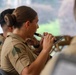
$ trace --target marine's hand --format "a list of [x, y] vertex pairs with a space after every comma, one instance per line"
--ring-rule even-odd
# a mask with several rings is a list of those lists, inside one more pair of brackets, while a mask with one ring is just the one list
[[34, 46], [39, 45], [39, 41], [34, 37], [30, 38], [28, 38], [24, 41], [29, 45]]
[[48, 51], [46, 52], [50, 52], [51, 48], [52, 48], [55, 37], [51, 34], [47, 33], [44, 34], [43, 45], [43, 50]]

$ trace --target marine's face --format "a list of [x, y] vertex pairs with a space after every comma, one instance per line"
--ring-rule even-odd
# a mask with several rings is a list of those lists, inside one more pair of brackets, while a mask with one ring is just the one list
[[36, 16], [36, 18], [31, 22], [33, 23], [30, 23], [29, 31], [29, 35], [27, 36], [32, 37], [39, 27], [38, 24], [38, 16]]

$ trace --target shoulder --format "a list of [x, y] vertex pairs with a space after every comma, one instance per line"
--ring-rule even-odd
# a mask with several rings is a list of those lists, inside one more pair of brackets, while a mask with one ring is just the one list
[[4, 41], [4, 39], [3, 34], [0, 34], [0, 51], [1, 51]]
[[4, 37], [2, 33], [0, 35], [0, 45], [3, 44], [4, 40]]
[[1, 34], [0, 32], [0, 38], [4, 37], [2, 32]]

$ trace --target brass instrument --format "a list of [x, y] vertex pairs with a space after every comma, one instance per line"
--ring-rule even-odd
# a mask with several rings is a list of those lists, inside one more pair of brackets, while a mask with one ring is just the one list
[[[64, 38], [63, 39], [55, 45], [54, 46], [53, 50], [56, 51], [54, 52], [60, 51], [65, 47], [63, 46], [67, 46], [70, 45], [71, 41], [73, 38], [72, 36], [66, 35], [61, 36]], [[56, 36], [54, 37], [59, 38], [60, 36]]]
[[[62, 39], [56, 43], [54, 45], [52, 49], [53, 50], [56, 52], [60, 51], [64, 48], [62, 47], [69, 45], [73, 37], [68, 35], [65, 35], [61, 36], [56, 36], [55, 35], [56, 39], [60, 39], [62, 36]], [[35, 33], [36, 36], [41, 37], [42, 37], [42, 35], [38, 33]]]

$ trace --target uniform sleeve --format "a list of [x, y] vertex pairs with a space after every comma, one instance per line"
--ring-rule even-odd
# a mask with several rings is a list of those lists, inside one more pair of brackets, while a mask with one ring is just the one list
[[[0, 33], [0, 58], [1, 56], [1, 54], [2, 46], [4, 42], [4, 38]], [[1, 65], [1, 58], [0, 59], [0, 67]]]
[[30, 60], [28, 54], [28, 53], [25, 46], [18, 44], [20, 45], [17, 45], [13, 46], [11, 51], [9, 52], [8, 56], [9, 60], [15, 69], [20, 75], [21, 73], [24, 68], [25, 67], [29, 65], [30, 65]]

